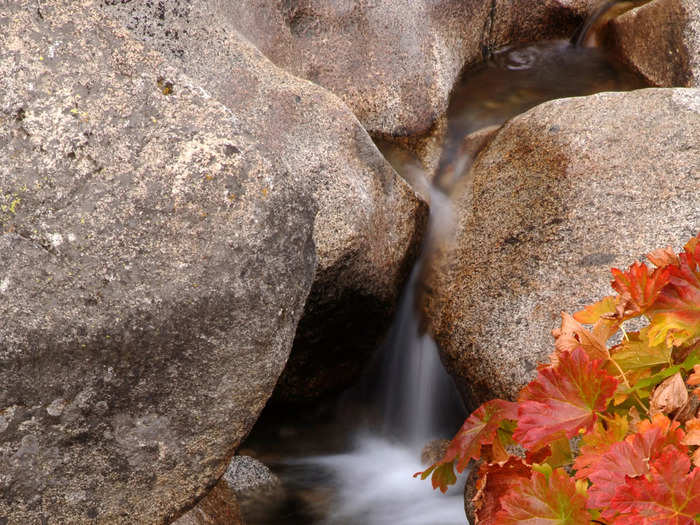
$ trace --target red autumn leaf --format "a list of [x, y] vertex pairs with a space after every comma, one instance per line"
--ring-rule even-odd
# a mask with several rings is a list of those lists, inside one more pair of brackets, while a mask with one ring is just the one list
[[518, 479], [510, 490], [500, 499], [501, 507], [497, 514], [493, 523], [500, 525], [507, 525], [525, 523], [537, 524], [588, 525], [591, 517], [585, 508], [585, 495], [578, 491], [574, 480], [569, 477], [564, 469], [556, 469], [548, 476], [539, 472], [533, 472], [530, 479]]
[[473, 500], [476, 520], [479, 525], [498, 525], [496, 518], [497, 513], [501, 508], [501, 497], [522, 482], [528, 482], [532, 472], [530, 467], [520, 458], [510, 457], [506, 462], [494, 464], [485, 464], [480, 468], [476, 494]]
[[565, 435], [570, 438], [574, 436], [582, 429], [589, 431], [597, 419], [596, 413], [604, 410], [608, 402], [612, 397], [618, 384], [617, 380], [605, 372], [602, 360], [591, 360], [580, 347], [571, 352], [561, 352], [557, 367], [544, 367], [539, 370], [538, 377], [524, 388], [520, 395], [518, 405], [518, 424], [512, 437], [526, 448], [535, 451]]
[[626, 477], [634, 477], [643, 475], [648, 472], [648, 464], [651, 459], [658, 457], [664, 447], [668, 445], [676, 446], [684, 450], [688, 450], [680, 444], [685, 434], [679, 427], [679, 423], [670, 420], [662, 414], [658, 414], [651, 422], [647, 420], [640, 423], [636, 434], [629, 436], [622, 442], [614, 443], [589, 470], [583, 470], [576, 473], [577, 478], [587, 477], [592, 484], [589, 489], [588, 508], [605, 509], [609, 506], [617, 488], [624, 484]]
[[645, 264], [636, 262], [625, 272], [615, 268], [611, 269], [614, 279], [611, 285], [622, 297], [626, 301], [625, 318], [633, 317], [643, 314], [655, 302], [663, 287], [670, 281], [670, 267], [657, 268], [652, 271]]
[[652, 316], [649, 331], [650, 342], [653, 346], [665, 342], [673, 347], [693, 343], [700, 340], [700, 244], [696, 244], [692, 249], [686, 246], [686, 251], [680, 254], [678, 265], [668, 266], [669, 278], [668, 285], [663, 288], [648, 313]]
[[517, 404], [497, 399], [485, 403], [470, 415], [453, 439], [448, 448], [443, 462], [457, 460], [457, 470], [461, 473], [471, 460], [480, 458], [481, 445], [493, 444], [500, 426], [504, 420], [515, 420], [517, 416]]
[[583, 436], [580, 448], [580, 453], [573, 464], [576, 471], [576, 478], [581, 479], [589, 476], [602, 456], [609, 451], [613, 444], [622, 441], [627, 435], [629, 428], [629, 423], [627, 418], [616, 414], [613, 419], [604, 426], [602, 422], [598, 421], [593, 430]]
[[668, 446], [659, 457], [651, 461], [648, 475], [632, 479], [627, 478], [622, 486], [618, 488], [609, 510], [603, 513], [604, 517], [609, 518], [617, 515], [614, 522], [617, 525], [637, 525], [656, 524], [679, 525], [697, 525], [696, 517], [700, 514], [700, 469], [695, 469], [689, 473], [690, 461], [686, 453], [672, 446]]
[[454, 474], [448, 476], [446, 464], [451, 472], [455, 461], [458, 472], [462, 472], [467, 466], [471, 459], [478, 459], [481, 455], [481, 445], [493, 445], [497, 437], [497, 433], [504, 420], [515, 420], [517, 416], [517, 404], [499, 399], [485, 403], [470, 415], [453, 439], [449, 446], [443, 459], [425, 471], [416, 474], [425, 479], [432, 473], [432, 483], [434, 488], [440, 488], [444, 493], [449, 485], [456, 481]]

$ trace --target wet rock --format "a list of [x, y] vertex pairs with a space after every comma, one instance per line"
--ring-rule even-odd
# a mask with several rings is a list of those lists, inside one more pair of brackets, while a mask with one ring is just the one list
[[535, 375], [537, 363], [546, 361], [554, 346], [550, 331], [560, 325], [560, 311], [573, 312], [611, 293], [609, 267], [625, 267], [652, 250], [669, 244], [678, 248], [700, 229], [700, 141], [700, 89], [652, 89], [626, 93], [606, 93], [588, 97], [564, 99], [543, 104], [507, 123], [483, 150], [472, 167], [473, 198], [465, 188], [456, 198], [455, 207], [459, 216], [455, 245], [431, 263], [425, 311], [446, 363], [469, 405], [497, 396], [513, 399], [521, 387]]
[[606, 34], [607, 43], [625, 62], [642, 75], [653, 85], [663, 87], [700, 87], [700, 4], [694, 0], [655, 0], [650, 3], [622, 15], [611, 23]]
[[295, 339], [292, 357], [279, 383], [275, 398], [283, 402], [306, 401], [340, 391], [352, 383], [389, 323], [402, 284], [413, 261], [427, 216], [426, 206], [382, 158], [364, 130], [339, 99], [323, 89], [279, 70], [251, 46], [244, 46], [235, 28], [241, 22], [235, 15], [240, 3], [196, 2], [175, 1], [166, 5], [149, 2], [105, 3], [103, 10], [119, 18], [137, 37], [167, 57], [202, 86], [205, 92], [230, 108], [237, 121], [258, 140], [275, 146], [276, 155], [291, 173], [302, 174], [312, 193], [309, 197], [318, 208], [313, 235], [319, 267]]
[[[323, 0], [284, 1], [268, 0], [242, 0], [228, 3], [219, 15], [242, 33], [277, 65], [297, 75], [327, 88], [345, 101], [370, 133], [389, 137], [419, 135], [430, 132], [446, 108], [451, 87], [463, 66], [480, 61], [497, 47], [547, 38], [570, 36], [596, 4], [596, 0], [547, 0], [534, 3], [530, 0], [495, 0], [491, 3], [480, 0], [377, 0], [370, 2], [330, 2]], [[110, 9], [128, 13], [130, 26], [135, 28], [143, 24], [144, 6], [157, 14], [158, 18], [147, 17], [146, 24], [152, 28], [160, 26], [171, 33], [171, 46], [175, 52], [188, 53], [181, 41], [192, 35], [191, 27], [180, 25], [172, 18], [190, 9], [190, 2], [179, 0], [166, 3], [144, 2], [104, 2]], [[218, 3], [211, 0], [197, 4]]]
[[173, 525], [233, 525], [247, 523], [261, 523], [269, 513], [274, 512], [274, 508], [283, 502], [285, 493], [280, 479], [275, 475], [261, 462], [251, 457], [237, 455], [232, 458], [224, 475], [211, 491], [191, 510], [176, 521]]
[[279, 493], [282, 489], [282, 485], [280, 480], [276, 475], [271, 472], [269, 468], [257, 459], [247, 456], [234, 456], [228, 466], [223, 478], [226, 483], [236, 496], [242, 499], [257, 497], [262, 494], [274, 495]]
[[248, 432], [269, 397], [288, 358], [298, 320], [315, 281], [337, 291], [356, 285], [374, 301], [395, 292], [424, 207], [384, 161], [356, 119], [332, 94], [278, 70], [246, 41], [215, 26], [193, 51], [205, 59], [210, 45], [223, 56], [209, 77], [196, 67], [183, 75], [175, 51], [166, 56], [144, 47], [117, 23], [94, 8], [94, 2], [58, 0], [38, 4], [27, 0], [0, 5], [0, 232], [0, 483], [0, 523], [166, 523], [194, 504], [224, 472], [228, 458]]
[[264, 522], [266, 516], [274, 514], [273, 509], [284, 503], [285, 491], [280, 480], [266, 465], [254, 458], [245, 456], [234, 456], [230, 463], [222, 480], [235, 496], [240, 505], [245, 521], [252, 524]]

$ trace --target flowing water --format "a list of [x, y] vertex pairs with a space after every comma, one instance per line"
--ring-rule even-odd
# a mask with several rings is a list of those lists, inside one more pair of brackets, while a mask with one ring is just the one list
[[[277, 505], [263, 505], [246, 521], [250, 525], [465, 525], [463, 486], [457, 486], [445, 495], [432, 490], [429, 483], [411, 477], [425, 466], [420, 463], [421, 448], [431, 439], [452, 437], [467, 414], [450, 378], [442, 367], [435, 342], [421, 331], [418, 313], [420, 277], [434, 243], [449, 235], [453, 223], [448, 195], [457, 180], [469, 169], [474, 151], [464, 147], [464, 137], [475, 131], [498, 124], [547, 100], [611, 90], [628, 90], [644, 87], [643, 83], [599, 49], [577, 46], [567, 41], [552, 41], [501, 50], [491, 60], [466, 72], [453, 91], [448, 116], [448, 129], [434, 185], [430, 192], [431, 218], [423, 254], [408, 282], [393, 326], [360, 386], [341, 403], [337, 419], [302, 428], [306, 424], [276, 425], [278, 433], [256, 442], [255, 431], [248, 446], [283, 479], [288, 497]], [[379, 146], [398, 171], [414, 181], [421, 164], [410, 152], [386, 143]], [[582, 42], [592, 22], [576, 36]]]

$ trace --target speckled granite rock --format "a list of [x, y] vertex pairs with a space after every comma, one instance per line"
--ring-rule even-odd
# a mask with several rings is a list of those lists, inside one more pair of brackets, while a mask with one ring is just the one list
[[455, 204], [460, 216], [454, 249], [446, 251], [432, 263], [426, 309], [431, 328], [443, 352], [443, 359], [456, 379], [467, 402], [481, 402], [495, 396], [513, 398], [553, 349], [551, 330], [559, 326], [561, 310], [572, 312], [610, 293], [610, 266], [624, 267], [656, 248], [670, 244], [679, 247], [700, 228], [700, 89], [651, 89], [625, 93], [608, 93], [582, 98], [564, 99], [543, 104], [507, 123], [480, 154], [472, 168], [473, 199], [465, 188]]
[[695, 0], [654, 0], [653, 2], [627, 13], [614, 20], [610, 25], [607, 37], [607, 45], [613, 48], [627, 64], [640, 73], [653, 85], [663, 87], [700, 87], [700, 4]]
[[298, 329], [290, 362], [279, 382], [275, 398], [284, 402], [306, 401], [344, 389], [354, 380], [387, 328], [402, 284], [414, 259], [427, 216], [427, 207], [381, 157], [366, 133], [338, 98], [321, 88], [271, 67], [267, 60], [251, 48], [244, 55], [240, 51], [240, 38], [229, 15], [238, 3], [223, 5], [212, 1], [159, 3], [135, 1], [128, 3], [102, 6], [105, 11], [118, 17], [138, 38], [159, 51], [233, 111], [237, 119], [260, 140], [275, 144], [278, 156], [290, 172], [304, 174], [318, 208], [313, 237], [317, 252], [318, 268], [304, 314]]
[[[371, 133], [386, 136], [401, 136], [423, 134], [431, 130], [445, 110], [452, 85], [464, 65], [479, 61], [493, 49], [509, 44], [570, 35], [596, 4], [596, 0], [492, 0], [370, 0], [329, 2], [325, 0], [278, 1], [274, 0], [240, 0], [227, 3], [220, 15], [240, 31], [278, 66], [325, 87], [343, 99]], [[189, 0], [174, 0], [167, 3], [138, 0], [127, 3], [103, 0], [110, 10], [120, 12], [132, 27], [147, 32], [160, 25], [169, 31], [173, 49], [184, 50], [176, 40], [192, 33], [192, 28], [181, 21], [183, 13], [191, 9]], [[206, 0], [198, 4], [222, 4], [216, 0]], [[146, 11], [154, 12], [157, 17], [143, 15]]]
[[166, 524], [195, 502], [223, 473], [229, 456], [250, 429], [272, 391], [287, 360], [297, 324], [313, 282], [331, 282], [341, 290], [355, 275], [369, 292], [388, 283], [397, 288], [401, 263], [413, 244], [422, 204], [385, 162], [353, 115], [332, 94], [280, 71], [237, 34], [212, 33], [198, 52], [218, 41], [226, 50], [211, 85], [182, 73], [161, 55], [145, 48], [117, 23], [94, 8], [96, 2], [59, 0], [37, 3], [25, 0], [0, 5], [0, 319], [0, 524], [25, 525], [44, 523]]

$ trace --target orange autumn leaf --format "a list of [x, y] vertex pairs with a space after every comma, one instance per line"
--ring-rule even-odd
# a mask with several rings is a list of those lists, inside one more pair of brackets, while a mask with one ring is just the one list
[[672, 421], [662, 414], [658, 414], [652, 421], [644, 420], [639, 425], [638, 432], [627, 437], [624, 441], [615, 443], [587, 470], [583, 470], [576, 473], [576, 479], [588, 478], [592, 485], [589, 489], [588, 508], [608, 509], [617, 488], [624, 484], [626, 477], [634, 477], [643, 475], [648, 472], [648, 465], [650, 460], [659, 456], [662, 450], [669, 445], [677, 447], [684, 451], [688, 451], [681, 443], [686, 434], [679, 428], [680, 424]]
[[651, 317], [649, 336], [652, 346], [666, 342], [671, 346], [688, 345], [700, 340], [700, 243], [696, 243], [692, 249], [686, 248], [685, 252], [680, 254], [678, 265], [672, 265], [655, 271], [668, 271], [668, 281], [648, 309], [648, 313]]
[[670, 267], [657, 268], [652, 271], [644, 263], [635, 263], [625, 272], [615, 268], [611, 269], [614, 279], [611, 285], [620, 295], [626, 303], [624, 314], [626, 318], [638, 316], [645, 313], [650, 306], [655, 302], [661, 291], [670, 279]]
[[587, 306], [582, 310], [574, 314], [574, 318], [581, 323], [593, 325], [602, 319], [612, 319], [616, 314], [619, 301], [618, 297], [614, 296], [606, 296], [606, 297], [592, 305]]
[[690, 446], [700, 446], [700, 418], [694, 418], [689, 420], [685, 424], [687, 434], [681, 442], [682, 444]]
[[561, 312], [562, 322], [560, 328], [552, 331], [553, 336], [555, 337], [555, 349], [558, 354], [562, 352], [569, 352], [579, 347], [583, 348], [590, 358], [605, 360], [609, 358], [609, 353], [606, 344], [607, 336], [603, 338], [588, 330], [572, 316], [565, 312]]

